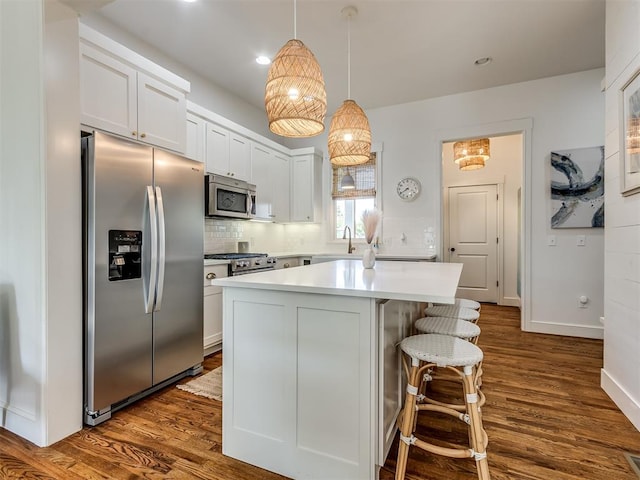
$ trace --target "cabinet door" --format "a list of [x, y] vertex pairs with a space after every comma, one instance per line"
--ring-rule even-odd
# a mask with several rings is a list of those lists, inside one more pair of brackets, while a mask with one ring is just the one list
[[205, 134], [206, 122], [201, 118], [191, 113], [187, 113], [186, 120], [186, 146], [185, 155], [189, 158], [201, 162], [205, 162]]
[[227, 276], [228, 270], [227, 265], [217, 265], [213, 266], [205, 266], [204, 271], [203, 330], [203, 346], [205, 350], [214, 347], [222, 342], [222, 287], [211, 285], [211, 280], [215, 278], [223, 278]]
[[227, 176], [230, 176], [229, 165], [229, 142], [230, 132], [226, 129], [214, 123], [207, 123], [205, 143], [206, 155], [206, 172]]
[[273, 165], [271, 171], [273, 189], [272, 196], [272, 210], [271, 214], [276, 222], [286, 222], [290, 221], [290, 160], [288, 156], [278, 153], [273, 154]]
[[80, 44], [80, 85], [81, 123], [130, 138], [137, 138], [137, 106], [136, 71], [132, 68], [117, 60], [84, 44]]
[[320, 222], [322, 219], [322, 160], [321, 156], [313, 153], [309, 154], [291, 157], [291, 221], [298, 222]]
[[304, 222], [313, 221], [313, 200], [312, 177], [312, 158], [309, 154], [305, 156], [296, 157], [292, 158], [291, 178], [292, 191], [291, 206], [291, 221]]
[[256, 198], [256, 217], [263, 219], [267, 219], [272, 220], [272, 195], [273, 197], [272, 185], [270, 181], [270, 171], [272, 160], [271, 150], [259, 144], [253, 143], [252, 148], [251, 157], [252, 177], [255, 184], [257, 193]]
[[231, 132], [230, 136], [229, 151], [229, 171], [231, 172], [230, 176], [239, 179], [251, 182], [251, 143], [249, 139], [240, 135]]
[[184, 93], [142, 73], [138, 73], [138, 124], [139, 140], [184, 154], [186, 146], [186, 97]]

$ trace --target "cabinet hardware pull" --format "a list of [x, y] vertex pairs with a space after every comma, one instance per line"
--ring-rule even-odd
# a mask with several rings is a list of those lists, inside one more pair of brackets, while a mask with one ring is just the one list
[[206, 275], [206, 279], [211, 280], [216, 278], [216, 274], [212, 272], [211, 272]]
[[289, 268], [290, 266], [290, 264], [289, 263], [285, 263], [283, 266], [283, 268]]
[[137, 132], [136, 131], [132, 131], [131, 135], [133, 136], [137, 136]]
[[144, 134], [143, 132], [140, 136], [141, 138], [145, 138], [146, 136], [145, 132]]

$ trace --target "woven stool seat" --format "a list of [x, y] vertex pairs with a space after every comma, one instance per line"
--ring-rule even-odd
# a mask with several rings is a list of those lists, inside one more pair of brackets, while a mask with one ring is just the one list
[[[479, 311], [481, 308], [481, 304], [478, 302], [473, 300], [461, 298], [455, 298], [454, 306], [462, 308], [468, 308]], [[444, 305], [448, 305], [450, 304], [433, 303], [434, 306]]]
[[478, 311], [469, 308], [459, 307], [452, 305], [438, 305], [425, 308], [424, 312], [424, 316], [457, 318], [463, 320], [474, 322], [478, 320], [480, 315]]
[[483, 353], [481, 349], [475, 345], [465, 340], [453, 336], [437, 334], [420, 334], [405, 338], [400, 344], [400, 348], [411, 357], [427, 363], [432, 363], [440, 367], [452, 366], [456, 367], [469, 366], [473, 366], [479, 363], [483, 358]]
[[474, 323], [468, 321], [445, 317], [424, 317], [417, 320], [414, 325], [415, 328], [418, 332], [426, 334], [438, 334], [447, 335], [469, 340], [479, 336], [481, 332], [480, 327]]

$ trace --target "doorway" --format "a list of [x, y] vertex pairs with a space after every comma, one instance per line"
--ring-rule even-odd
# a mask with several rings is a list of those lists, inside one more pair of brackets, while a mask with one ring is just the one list
[[520, 256], [522, 237], [520, 194], [523, 184], [525, 137], [523, 132], [489, 135], [491, 154], [484, 167], [475, 170], [463, 171], [454, 163], [453, 146], [456, 141], [442, 141], [443, 176], [442, 206], [443, 234], [443, 257], [445, 261], [458, 262], [464, 265], [457, 296], [495, 304], [523, 307], [521, 287], [522, 281], [521, 274], [524, 270], [520, 265]]

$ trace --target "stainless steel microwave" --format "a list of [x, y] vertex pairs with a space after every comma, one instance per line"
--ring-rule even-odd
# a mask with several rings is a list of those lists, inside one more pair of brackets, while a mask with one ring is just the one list
[[210, 174], [205, 176], [205, 216], [217, 218], [251, 219], [256, 215], [256, 186], [245, 181], [223, 176]]

